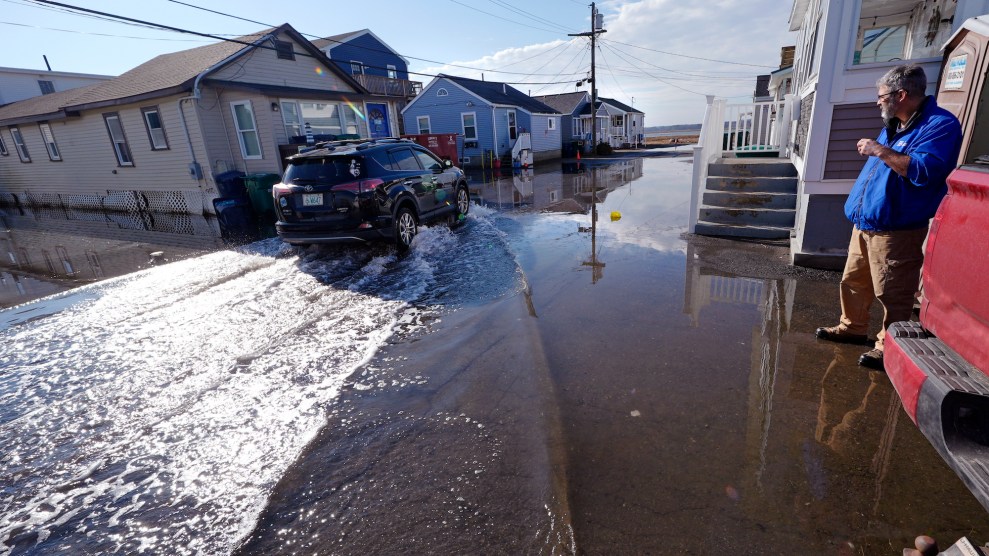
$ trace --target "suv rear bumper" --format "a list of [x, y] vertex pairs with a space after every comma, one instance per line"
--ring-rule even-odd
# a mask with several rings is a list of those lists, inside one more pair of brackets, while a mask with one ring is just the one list
[[989, 511], [989, 438], [986, 433], [989, 422], [989, 378], [934, 336], [929, 335], [918, 322], [899, 322], [891, 325], [886, 336], [884, 360], [887, 374], [900, 397], [906, 411], [935, 449], [962, 480], [983, 506]]
[[374, 241], [390, 241], [394, 239], [393, 229], [390, 225], [376, 228], [353, 228], [341, 230], [335, 230], [316, 224], [294, 224], [280, 221], [276, 223], [276, 233], [284, 242], [297, 245], [314, 244], [363, 243]]

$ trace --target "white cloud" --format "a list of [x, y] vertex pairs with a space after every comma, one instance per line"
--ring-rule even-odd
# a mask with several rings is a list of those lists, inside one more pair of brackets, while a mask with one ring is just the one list
[[[699, 123], [703, 115], [706, 93], [739, 101], [752, 96], [756, 75], [768, 73], [778, 66], [781, 47], [793, 44], [794, 36], [787, 31], [790, 3], [779, 0], [708, 0], [704, 2], [685, 2], [681, 0], [644, 0], [637, 2], [605, 0], [597, 5], [605, 17], [606, 33], [602, 34], [596, 59], [599, 94], [633, 105], [646, 113], [646, 125]], [[463, 66], [516, 73], [484, 72], [485, 80], [532, 83], [554, 81], [567, 82], [555, 85], [514, 85], [521, 90], [534, 95], [576, 91], [574, 84], [591, 67], [588, 39], [576, 38], [569, 44], [560, 40], [501, 49], [481, 58], [455, 61], [448, 65], [414, 69], [427, 73], [446, 73], [480, 79], [482, 72], [455, 66]]]

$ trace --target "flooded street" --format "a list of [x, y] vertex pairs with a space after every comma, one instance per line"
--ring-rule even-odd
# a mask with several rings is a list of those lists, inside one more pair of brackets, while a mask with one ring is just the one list
[[949, 544], [962, 535], [989, 541], [987, 514], [909, 420], [886, 376], [855, 365], [861, 348], [818, 341], [813, 329], [837, 320], [839, 274], [789, 267], [786, 246], [686, 236], [691, 158], [664, 155], [581, 165], [557, 164], [506, 177], [473, 176], [470, 188], [476, 205], [464, 226], [425, 228], [406, 257], [387, 246], [296, 249], [271, 238], [229, 249], [214, 222], [198, 217], [142, 218], [0, 208], [0, 424], [0, 554], [146, 554], [899, 554], [919, 533], [931, 534]]

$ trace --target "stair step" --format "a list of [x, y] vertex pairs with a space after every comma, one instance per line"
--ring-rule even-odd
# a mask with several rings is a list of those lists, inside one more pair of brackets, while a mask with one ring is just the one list
[[702, 203], [706, 206], [728, 208], [763, 208], [786, 209], [795, 209], [797, 198], [795, 193], [756, 192], [722, 191], [706, 191], [703, 195]]
[[696, 224], [695, 233], [699, 235], [727, 237], [749, 238], [762, 239], [781, 239], [790, 238], [791, 228], [770, 226], [746, 226], [722, 224], [700, 221]]
[[727, 177], [798, 177], [797, 171], [792, 163], [784, 159], [727, 159], [723, 158], [708, 165], [708, 176]]
[[729, 191], [769, 193], [797, 193], [797, 178], [785, 177], [707, 177], [706, 189], [712, 191]]
[[748, 208], [730, 208], [706, 206], [701, 206], [697, 220], [711, 223], [735, 225], [746, 225], [779, 226], [792, 227], [795, 222], [796, 211], [792, 209]]

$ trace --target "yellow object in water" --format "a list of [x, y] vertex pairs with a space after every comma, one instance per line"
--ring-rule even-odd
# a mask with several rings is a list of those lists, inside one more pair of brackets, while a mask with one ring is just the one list
[[612, 211], [610, 215], [610, 217], [612, 221], [616, 221], [620, 220], [622, 216], [620, 212], [618, 211]]

